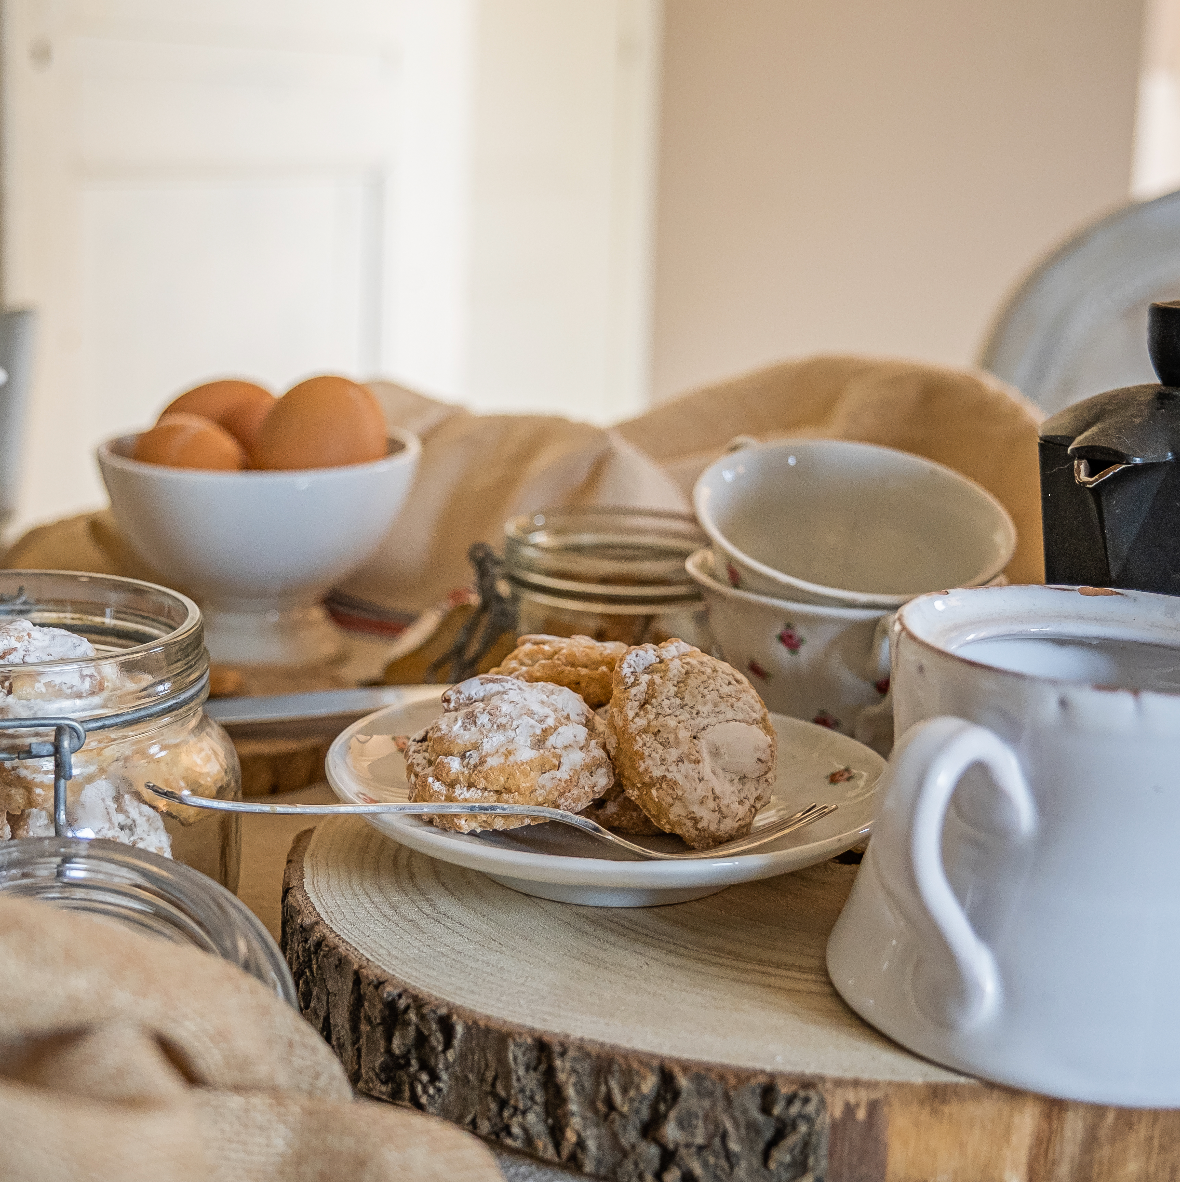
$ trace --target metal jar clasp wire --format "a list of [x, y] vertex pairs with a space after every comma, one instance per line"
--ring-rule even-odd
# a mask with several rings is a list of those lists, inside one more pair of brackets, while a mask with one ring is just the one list
[[66, 785], [73, 775], [72, 756], [86, 743], [86, 728], [76, 720], [63, 717], [43, 716], [23, 719], [6, 718], [0, 721], [0, 731], [53, 731], [53, 741], [32, 739], [23, 749], [12, 751], [0, 751], [0, 762], [53, 757], [54, 763], [54, 828], [56, 836], [68, 836], [66, 814]]

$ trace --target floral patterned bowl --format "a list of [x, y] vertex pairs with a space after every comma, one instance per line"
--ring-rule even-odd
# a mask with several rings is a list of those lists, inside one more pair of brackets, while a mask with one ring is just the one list
[[731, 585], [747, 591], [795, 601], [891, 610], [927, 591], [984, 585], [1001, 573], [1015, 551], [1016, 531], [1008, 513], [994, 497], [959, 473], [924, 458], [881, 446], [837, 440], [793, 439], [744, 447], [721, 458], [703, 472], [694, 489], [694, 508]]
[[893, 614], [886, 610], [795, 603], [736, 589], [716, 577], [713, 552], [702, 548], [686, 561], [686, 571], [703, 590], [711, 630], [721, 656], [748, 677], [770, 710], [826, 726], [852, 736], [887, 755], [892, 739], [891, 713], [887, 699], [889, 676], [887, 625]]

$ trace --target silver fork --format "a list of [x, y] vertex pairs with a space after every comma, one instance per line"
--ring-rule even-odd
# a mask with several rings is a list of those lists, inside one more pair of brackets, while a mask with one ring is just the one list
[[392, 814], [430, 816], [441, 815], [488, 815], [538, 818], [571, 826], [619, 848], [651, 860], [691, 860], [732, 856], [766, 844], [826, 817], [838, 808], [832, 804], [813, 804], [754, 833], [707, 849], [678, 853], [655, 851], [616, 835], [593, 820], [564, 810], [538, 806], [483, 803], [383, 803], [348, 805], [280, 805], [217, 799], [192, 795], [187, 789], [177, 793], [148, 782], [143, 787], [171, 802], [192, 807], [245, 814], [327, 816]]

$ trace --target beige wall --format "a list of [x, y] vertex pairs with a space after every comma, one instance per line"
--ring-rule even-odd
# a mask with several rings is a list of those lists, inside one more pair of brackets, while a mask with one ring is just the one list
[[1142, 10], [1140, 0], [845, 0], [837, 5], [798, 0], [666, 0], [653, 347], [653, 395], [656, 402], [699, 383], [772, 360], [828, 349], [903, 355], [956, 364], [970, 362], [1003, 295], [1037, 255], [1078, 224], [1126, 199], [1129, 187]]
[[1180, 184], [1180, 0], [1147, 0], [1144, 21], [1144, 49], [1139, 91], [1132, 184], [1132, 193], [1136, 198], [1146, 200], [1176, 189]]
[[549, 412], [606, 423], [638, 414], [646, 405], [649, 366], [652, 224], [660, 39], [659, 0], [479, 0], [475, 21], [467, 262], [468, 304], [464, 375], [447, 393], [476, 410]]

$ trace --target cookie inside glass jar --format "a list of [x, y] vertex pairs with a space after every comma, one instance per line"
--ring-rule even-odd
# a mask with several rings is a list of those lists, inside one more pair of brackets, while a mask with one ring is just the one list
[[109, 839], [182, 861], [235, 890], [240, 857], [239, 818], [166, 803], [143, 788], [147, 781], [200, 796], [240, 797], [240, 775], [236, 755], [226, 733], [203, 713], [209, 671], [200, 611], [190, 599], [166, 588], [126, 578], [69, 572], [16, 570], [0, 572], [0, 840], [53, 835], [55, 760], [51, 753], [58, 723], [70, 723], [72, 776], [64, 779], [64, 833], [73, 837]]
[[[97, 651], [88, 640], [65, 629], [38, 626], [20, 618], [0, 623], [0, 717], [74, 717], [106, 708], [124, 687], [119, 667], [99, 661]], [[170, 857], [172, 844], [159, 814], [135, 793], [119, 769], [119, 753], [99, 735], [73, 757], [73, 776], [67, 787], [67, 815], [73, 835], [112, 839]], [[52, 759], [4, 761], [0, 765], [0, 839], [54, 835], [54, 771]]]

